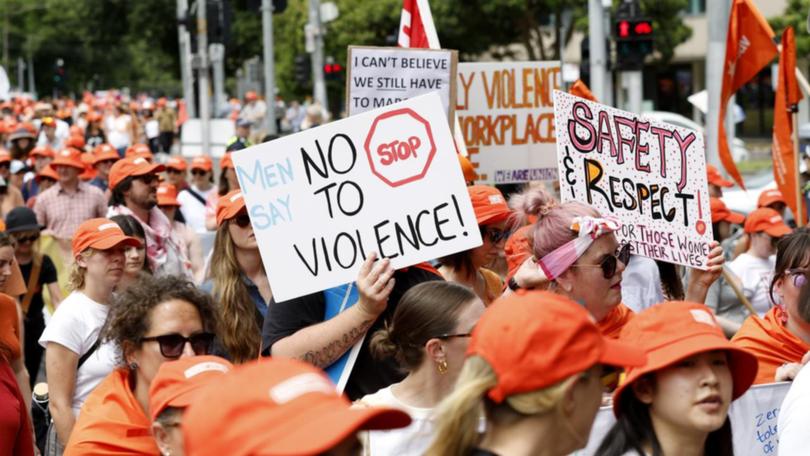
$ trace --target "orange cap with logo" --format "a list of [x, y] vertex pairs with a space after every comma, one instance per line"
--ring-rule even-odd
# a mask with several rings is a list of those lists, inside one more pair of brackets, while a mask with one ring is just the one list
[[81, 152], [74, 148], [69, 147], [60, 151], [56, 154], [55, 158], [51, 165], [55, 167], [58, 166], [67, 166], [77, 168], [83, 171], [85, 170], [85, 165], [81, 157]]
[[104, 144], [100, 144], [94, 149], [93, 154], [94, 159], [93, 164], [99, 163], [103, 161], [115, 160], [116, 161], [120, 159], [120, 156], [117, 151], [112, 145], [107, 143], [102, 143]]
[[662, 369], [691, 356], [705, 352], [720, 350], [726, 351], [729, 355], [729, 364], [733, 379], [733, 399], [740, 397], [750, 386], [756, 377], [758, 362], [754, 355], [729, 341], [717, 323], [710, 309], [701, 304], [679, 301], [671, 301], [655, 305], [639, 313], [623, 327], [619, 340], [640, 348], [646, 352], [647, 362], [641, 366], [628, 368], [622, 382], [613, 394], [613, 408], [616, 415], [621, 413], [621, 396], [628, 386], [644, 375]]
[[180, 171], [186, 171], [188, 166], [186, 161], [181, 157], [173, 156], [168, 159], [165, 165], [167, 169], [172, 169]]
[[162, 172], [166, 168], [161, 164], [153, 164], [143, 157], [128, 157], [118, 160], [111, 168], [109, 174], [109, 181], [108, 185], [110, 189], [114, 189], [119, 183], [128, 177], [133, 176], [140, 176], [152, 173]]
[[232, 159], [232, 152], [227, 152], [222, 158], [220, 161], [220, 170], [224, 170], [228, 168], [234, 169], [234, 165]]
[[325, 453], [360, 430], [381, 430], [401, 428], [410, 424], [411, 420], [407, 413], [393, 408], [371, 407], [351, 407], [350, 401], [336, 391], [335, 387], [321, 370], [301, 361], [281, 358], [266, 358], [240, 366], [203, 389], [204, 400], [197, 400], [188, 407], [183, 418], [182, 427], [186, 453], [194, 456], [245, 455], [313, 455]]
[[54, 150], [49, 146], [38, 146], [31, 150], [28, 156], [35, 157], [39, 157], [54, 158], [55, 154]]
[[220, 197], [217, 203], [216, 214], [217, 225], [221, 226], [223, 222], [234, 217], [247, 206], [241, 191], [237, 189], [230, 192]]
[[786, 202], [783, 195], [780, 190], [776, 189], [769, 189], [761, 192], [758, 199], [757, 207], [760, 208], [769, 206], [775, 203], [780, 203], [786, 205]]
[[127, 148], [125, 154], [125, 158], [134, 157], [142, 157], [146, 159], [151, 162], [155, 159], [148, 145], [140, 143], [131, 145]]
[[720, 221], [724, 221], [735, 224], [742, 224], [746, 217], [740, 213], [734, 212], [728, 209], [724, 202], [720, 199], [715, 197], [710, 197], [710, 204], [712, 220], [712, 223], [716, 223]]
[[712, 165], [706, 165], [707, 177], [708, 184], [717, 186], [722, 187], [731, 187], [734, 185], [731, 181], [724, 179], [718, 169]]
[[65, 147], [71, 147], [81, 150], [79, 151], [84, 151], [85, 143], [85, 139], [81, 136], [70, 136], [64, 143]]
[[177, 191], [176, 187], [172, 184], [168, 183], [161, 183], [157, 190], [157, 206], [174, 206], [178, 207], [182, 205], [177, 201]]
[[78, 255], [86, 249], [91, 248], [98, 250], [106, 250], [114, 247], [122, 243], [130, 246], [141, 247], [141, 242], [137, 238], [126, 236], [118, 224], [106, 218], [96, 218], [85, 221], [76, 229], [72, 242], [72, 251], [74, 256]]
[[207, 172], [211, 171], [213, 167], [213, 163], [211, 157], [205, 155], [201, 156], [193, 157], [190, 168], [193, 170], [196, 169], [200, 169]]
[[496, 300], [488, 307], [474, 328], [466, 356], [480, 356], [493, 368], [499, 382], [487, 392], [488, 397], [497, 403], [501, 403], [509, 396], [543, 389], [574, 375], [585, 371], [597, 364], [617, 366], [642, 366], [645, 361], [644, 353], [631, 345], [607, 338], [602, 333], [587, 310], [569, 298], [547, 291], [518, 290], [514, 293]]
[[217, 356], [205, 355], [199, 356], [187, 357], [172, 361], [164, 362], [153, 379], [149, 389], [149, 408], [152, 421], [155, 421], [162, 411], [168, 407], [185, 408], [191, 405], [201, 388], [220, 378], [233, 369], [233, 365], [228, 361]]
[[497, 223], [506, 219], [511, 215], [511, 211], [508, 206], [501, 192], [495, 187], [484, 185], [475, 185], [467, 187], [478, 225], [483, 225]]
[[784, 222], [780, 214], [773, 209], [765, 207], [759, 208], [750, 213], [746, 219], [744, 225], [744, 233], [753, 233], [764, 232], [773, 237], [781, 237], [791, 233], [792, 231]]

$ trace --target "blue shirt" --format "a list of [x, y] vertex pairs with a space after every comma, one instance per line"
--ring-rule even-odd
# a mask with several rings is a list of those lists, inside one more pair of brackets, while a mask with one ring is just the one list
[[108, 182], [97, 177], [96, 177], [91, 180], [88, 183], [102, 190], [102, 191], [106, 191], [108, 188]]
[[[241, 278], [247, 289], [248, 294], [255, 305], [256, 309], [261, 315], [263, 320], [266, 317], [268, 309], [268, 305], [262, 296], [257, 286], [245, 275], [241, 273]], [[213, 296], [213, 281], [208, 278], [200, 287], [201, 290]]]

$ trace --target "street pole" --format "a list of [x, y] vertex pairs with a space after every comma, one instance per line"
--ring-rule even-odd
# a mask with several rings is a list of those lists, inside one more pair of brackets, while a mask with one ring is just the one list
[[602, 0], [589, 0], [588, 5], [589, 33], [590, 65], [590, 88], [595, 97], [603, 103], [605, 99], [606, 59], [604, 23], [604, 13], [602, 4]]
[[214, 118], [218, 118], [223, 105], [225, 101], [225, 89], [224, 62], [225, 46], [220, 43], [213, 43], [209, 45], [209, 57], [213, 75], [213, 100], [212, 113]]
[[311, 60], [313, 75], [313, 96], [316, 102], [320, 103], [323, 110], [328, 110], [327, 98], [325, 82], [323, 71], [324, 58], [323, 53], [323, 36], [320, 18], [320, 0], [309, 0], [309, 23], [312, 27], [315, 34], [314, 39], [315, 45]]
[[[191, 66], [191, 50], [190, 35], [188, 29], [183, 23], [178, 23], [178, 38], [180, 57], [180, 66], [183, 95], [186, 105], [186, 109], [187, 113], [190, 118], [196, 118], [196, 113], [195, 98], [193, 90], [193, 76]], [[177, 0], [177, 19], [186, 19], [188, 15], [188, 0]]]
[[267, 110], [265, 118], [265, 128], [269, 135], [277, 134], [275, 111], [275, 88], [274, 65], [273, 16], [273, 9], [272, 0], [262, 0], [263, 47], [263, 55], [265, 100], [267, 105]]
[[[724, 67], [729, 11], [730, 13], [730, 4], [729, 0], [706, 1], [706, 12], [709, 40], [706, 58], [706, 87], [708, 95], [708, 104], [706, 116], [705, 130], [707, 134], [707, 163], [720, 167], [718, 152], [720, 97], [722, 88], [722, 74]], [[733, 115], [733, 106], [728, 112]]]
[[199, 112], [201, 135], [202, 151], [203, 155], [210, 155], [210, 136], [209, 91], [208, 58], [207, 53], [208, 49], [207, 36], [206, 0], [198, 0], [197, 5], [198, 60], [199, 64], [198, 71], [199, 97]]
[[625, 71], [621, 73], [625, 90], [627, 95], [626, 104], [626, 109], [629, 111], [640, 115], [642, 111], [643, 87], [643, 82], [642, 71], [638, 70], [631, 71]]

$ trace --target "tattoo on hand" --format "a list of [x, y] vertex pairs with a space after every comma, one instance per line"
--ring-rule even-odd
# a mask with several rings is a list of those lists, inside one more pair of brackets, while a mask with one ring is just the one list
[[331, 341], [318, 350], [312, 350], [307, 352], [302, 356], [302, 360], [319, 367], [325, 367], [332, 363], [341, 356], [367, 331], [375, 320], [371, 319], [363, 322], [357, 327], [343, 334], [339, 339]]

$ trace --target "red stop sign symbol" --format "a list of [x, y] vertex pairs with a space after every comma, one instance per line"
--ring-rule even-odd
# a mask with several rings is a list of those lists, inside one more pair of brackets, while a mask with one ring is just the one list
[[364, 145], [371, 169], [374, 174], [389, 186], [396, 187], [418, 180], [424, 177], [436, 153], [436, 147], [430, 126], [426, 120], [409, 108], [404, 108], [387, 112], [378, 116], [372, 124]]

